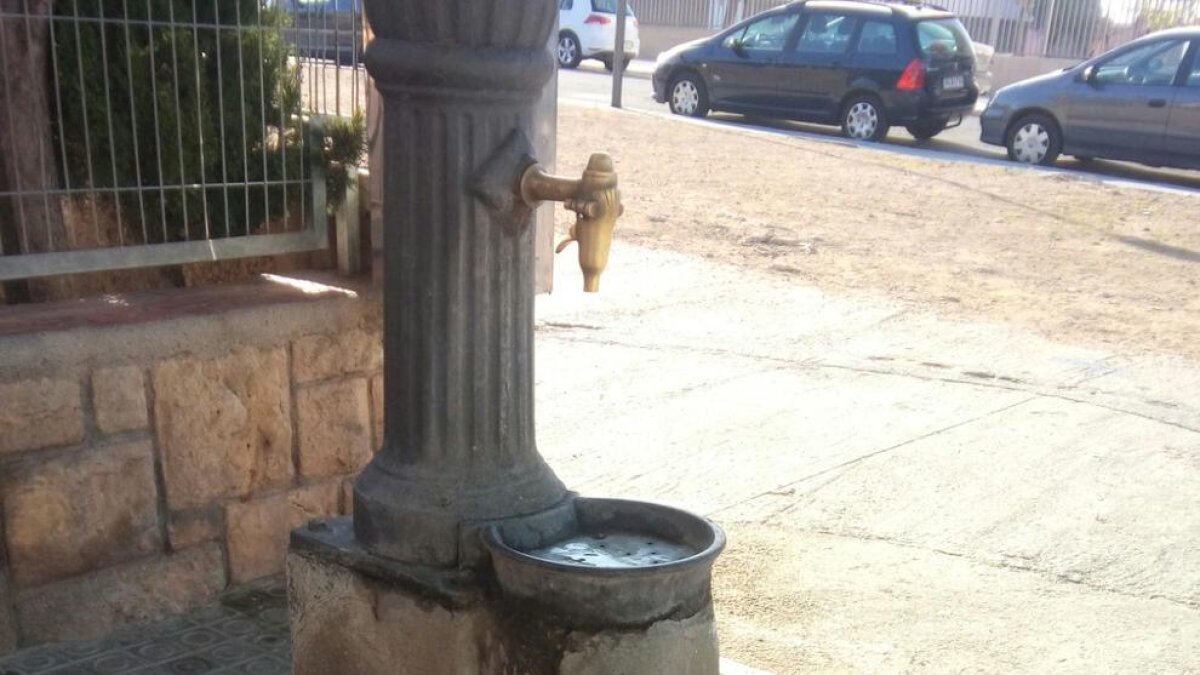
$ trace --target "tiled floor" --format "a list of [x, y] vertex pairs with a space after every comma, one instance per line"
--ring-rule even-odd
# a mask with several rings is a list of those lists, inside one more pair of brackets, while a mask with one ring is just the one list
[[61, 643], [28, 649], [0, 657], [0, 675], [123, 675], [196, 674], [285, 675], [290, 672], [290, 648], [285, 591], [279, 579], [230, 592], [217, 603], [185, 615], [119, 632], [94, 642]]

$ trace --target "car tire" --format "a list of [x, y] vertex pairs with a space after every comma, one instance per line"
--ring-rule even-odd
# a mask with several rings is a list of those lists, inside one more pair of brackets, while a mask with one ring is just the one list
[[850, 97], [842, 108], [841, 125], [843, 135], [851, 139], [872, 142], [882, 141], [887, 135], [889, 128], [887, 117], [881, 101], [875, 95], [865, 94]]
[[705, 116], [710, 108], [705, 84], [702, 78], [694, 73], [686, 72], [673, 78], [667, 92], [667, 100], [669, 108], [674, 114], [700, 118]]
[[567, 69], [573, 69], [577, 68], [582, 59], [582, 50], [577, 37], [568, 31], [560, 34], [556, 48], [556, 59], [560, 68]]
[[1063, 141], [1059, 126], [1053, 118], [1043, 113], [1032, 113], [1020, 117], [1010, 128], [1006, 136], [1005, 143], [1009, 159], [1017, 162], [1047, 166], [1052, 166], [1061, 153]]
[[912, 124], [906, 125], [906, 129], [915, 139], [923, 141], [931, 139], [944, 131], [949, 122], [949, 118], [932, 118], [930, 119], [922, 119]]

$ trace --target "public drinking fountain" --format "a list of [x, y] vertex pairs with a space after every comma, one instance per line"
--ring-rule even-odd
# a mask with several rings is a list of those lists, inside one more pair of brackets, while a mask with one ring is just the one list
[[555, 67], [546, 46], [557, 15], [553, 0], [365, 0], [375, 37], [365, 58], [384, 100], [384, 445], [354, 483], [354, 517], [313, 522], [293, 532], [288, 565], [294, 673], [327, 675], [544, 673], [717, 674], [718, 657], [710, 588], [712, 564], [725, 543], [721, 529], [705, 519], [674, 508], [641, 502], [580, 497], [564, 487], [536, 450], [533, 413], [533, 210], [540, 201], [561, 201], [578, 216], [564, 245], [577, 241], [587, 291], [597, 291], [622, 205], [611, 158], [594, 154], [579, 180], [549, 175], [538, 162], [529, 139], [537, 125], [536, 99]]

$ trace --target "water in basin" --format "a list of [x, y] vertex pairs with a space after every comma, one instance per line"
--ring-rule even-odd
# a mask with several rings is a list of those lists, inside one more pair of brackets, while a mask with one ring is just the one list
[[596, 568], [627, 568], [652, 566], [681, 560], [695, 555], [697, 551], [693, 548], [664, 541], [655, 537], [636, 534], [614, 533], [610, 534], [580, 534], [543, 548], [527, 551], [528, 555], [553, 562]]

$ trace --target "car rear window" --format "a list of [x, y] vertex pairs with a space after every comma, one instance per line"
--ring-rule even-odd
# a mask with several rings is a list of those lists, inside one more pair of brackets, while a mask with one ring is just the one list
[[[618, 0], [592, 0], [592, 11], [600, 13], [616, 14], [618, 7]], [[632, 17], [634, 14], [633, 2], [627, 3], [627, 15]]]
[[922, 54], [929, 57], [939, 58], [963, 56], [968, 56], [973, 53], [972, 42], [966, 30], [957, 18], [945, 18], [920, 21], [916, 24], [919, 46]]
[[888, 55], [897, 53], [897, 37], [894, 25], [890, 23], [878, 21], [866, 21], [861, 29], [857, 51], [862, 54], [869, 54]]

